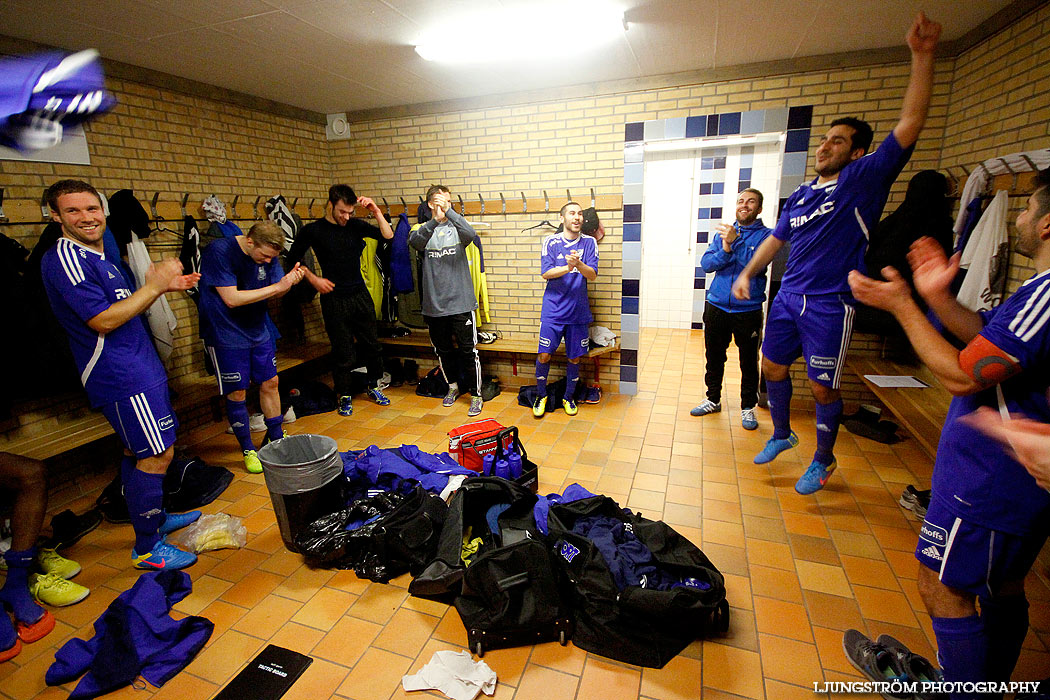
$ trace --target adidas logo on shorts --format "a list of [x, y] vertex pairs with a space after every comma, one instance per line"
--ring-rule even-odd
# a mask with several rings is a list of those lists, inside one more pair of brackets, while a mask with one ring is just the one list
[[937, 547], [931, 545], [922, 550], [922, 554], [928, 557], [937, 561], [941, 561], [942, 557]]
[[816, 379], [823, 381], [830, 381], [831, 379], [828, 373], [824, 372], [817, 376]]

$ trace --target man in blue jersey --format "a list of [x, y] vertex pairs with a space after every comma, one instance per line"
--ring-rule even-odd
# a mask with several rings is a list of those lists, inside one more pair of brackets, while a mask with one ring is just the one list
[[179, 569], [195, 563], [196, 556], [165, 543], [165, 535], [198, 519], [201, 511], [177, 515], [166, 515], [163, 504], [163, 479], [173, 454], [177, 422], [168, 397], [167, 378], [141, 314], [166, 292], [190, 289], [200, 278], [199, 274], [182, 275], [182, 265], [177, 258], [169, 258], [149, 266], [143, 286], [132, 293], [116, 264], [104, 256], [103, 239], [106, 223], [99, 195], [89, 183], [67, 179], [51, 185], [46, 194], [53, 220], [60, 223], [63, 235], [41, 260], [41, 273], [55, 315], [66, 332], [91, 405], [101, 410], [126, 447], [120, 473], [136, 540], [131, 556], [136, 569]]
[[559, 211], [564, 231], [548, 235], [543, 241], [540, 258], [542, 278], [546, 281], [541, 310], [538, 355], [536, 365], [537, 395], [533, 405], [533, 415], [541, 419], [545, 413], [547, 401], [547, 384], [551, 354], [555, 352], [564, 338], [568, 360], [565, 392], [562, 399], [562, 405], [567, 415], [574, 416], [578, 411], [574, 398], [579, 376], [579, 359], [587, 354], [589, 345], [589, 325], [593, 319], [589, 306], [587, 284], [597, 277], [598, 256], [596, 242], [593, 237], [581, 234], [583, 219], [582, 208], [578, 203], [569, 202]]
[[863, 270], [869, 232], [878, 221], [891, 187], [908, 160], [926, 118], [933, 78], [934, 52], [941, 27], [920, 13], [905, 38], [911, 51], [911, 70], [899, 121], [874, 154], [867, 155], [873, 136], [870, 125], [855, 118], [834, 119], [816, 151], [816, 180], [800, 185], [786, 202], [773, 234], [764, 242], [733, 285], [733, 296], [742, 300], [750, 297], [751, 279], [768, 264], [786, 242], [792, 243], [780, 291], [770, 306], [762, 349], [764, 374], [774, 432], [764, 449], [754, 458], [754, 463], [766, 463], [798, 444], [798, 436], [790, 429], [791, 364], [802, 355], [816, 403], [817, 445], [812, 462], [794, 487], [800, 494], [812, 494], [824, 486], [836, 466], [833, 451], [843, 409], [839, 388], [841, 374], [851, 335], [854, 310], [846, 275], [853, 269]]
[[706, 296], [703, 320], [706, 357], [705, 383], [708, 397], [689, 413], [695, 417], [721, 412], [721, 394], [727, 350], [731, 339], [737, 344], [741, 374], [741, 424], [746, 430], [755, 430], [758, 426], [754, 411], [758, 398], [759, 379], [758, 352], [762, 327], [762, 305], [765, 299], [766, 278], [764, 269], [752, 278], [750, 296], [745, 300], [735, 299], [730, 289], [739, 274], [750, 261], [756, 250], [772, 231], [758, 217], [762, 210], [763, 194], [756, 189], [748, 188], [739, 193], [737, 200], [736, 221], [731, 225], [722, 223], [714, 224], [717, 232], [701, 259], [701, 267], [707, 273], [714, 273], [714, 278]]
[[267, 299], [284, 295], [303, 278], [304, 272], [298, 263], [285, 275], [278, 258], [284, 247], [284, 230], [271, 220], [254, 224], [247, 234], [216, 240], [204, 249], [201, 262], [200, 333], [214, 365], [220, 392], [225, 398], [228, 419], [242, 450], [248, 473], [261, 473], [262, 466], [252, 440], [246, 403], [246, 389], [253, 380], [259, 387], [259, 399], [267, 431], [263, 444], [284, 436], [276, 364], [276, 345], [267, 323]]
[[1023, 451], [1014, 454], [980, 433], [976, 411], [992, 409], [1001, 416], [1022, 415], [1044, 425], [1050, 422], [1050, 171], [1040, 171], [1026, 207], [1017, 217], [1015, 251], [1031, 259], [1036, 273], [997, 308], [973, 313], [957, 301], [949, 288], [959, 269], [959, 255], [949, 259], [931, 237], [918, 240], [908, 255], [916, 288], [946, 329], [967, 344], [960, 352], [939, 334], [913, 300], [909, 286], [894, 268], [883, 268], [884, 282], [877, 282], [855, 271], [850, 274], [850, 285], [858, 301], [891, 312], [901, 324], [918, 355], [955, 397], [951, 402], [938, 447], [933, 473], [931, 500], [916, 546], [919, 591], [929, 612], [946, 681], [1009, 680], [1028, 630], [1028, 607], [1023, 581], [1050, 533], [1050, 495], [1018, 460], [1030, 461]]

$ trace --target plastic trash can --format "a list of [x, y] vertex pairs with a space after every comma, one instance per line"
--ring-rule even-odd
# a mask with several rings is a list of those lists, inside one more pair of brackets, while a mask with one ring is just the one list
[[295, 535], [318, 518], [344, 508], [344, 483], [343, 464], [335, 440], [327, 436], [310, 434], [297, 434], [269, 443], [259, 450], [266, 485], [270, 494], [279, 530], [285, 546], [293, 552], [300, 552], [295, 543]]

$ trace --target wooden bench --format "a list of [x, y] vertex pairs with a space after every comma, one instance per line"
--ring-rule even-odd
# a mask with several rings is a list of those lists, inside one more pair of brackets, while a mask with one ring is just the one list
[[[847, 368], [859, 376], [880, 401], [915, 438], [921, 447], [933, 457], [936, 453], [937, 447], [952, 396], [939, 382], [925, 365], [905, 365], [874, 357], [855, 357], [847, 360]], [[881, 387], [866, 379], [865, 375], [913, 376], [927, 384], [929, 388], [899, 388]]]
[[[0, 450], [36, 459], [44, 460], [90, 443], [113, 434], [112, 428], [101, 412], [92, 411], [69, 420], [65, 415], [54, 418], [54, 428], [43, 433], [11, 439], [0, 443]], [[212, 402], [214, 407], [219, 407], [215, 377], [202, 373], [175, 378], [171, 383], [173, 408], [177, 411], [198, 405], [202, 402]], [[278, 350], [277, 367], [279, 375], [287, 371], [312, 361], [322, 359], [331, 352], [328, 342], [315, 342]], [[221, 413], [221, 407], [215, 409]]]
[[[537, 353], [537, 341], [535, 337], [528, 338], [516, 337], [512, 338], [502, 337], [491, 343], [476, 345], [479, 353], [495, 353], [513, 355], [512, 364], [514, 376], [518, 375], [518, 360], [521, 355], [531, 356], [533, 361]], [[380, 342], [385, 346], [394, 348], [401, 347], [421, 348], [433, 351], [428, 331], [414, 329], [409, 335], [392, 338], [379, 338]], [[618, 340], [611, 345], [592, 348], [585, 356], [594, 360], [594, 378], [598, 382], [600, 367], [600, 357], [619, 349]], [[564, 344], [558, 351], [564, 354]]]

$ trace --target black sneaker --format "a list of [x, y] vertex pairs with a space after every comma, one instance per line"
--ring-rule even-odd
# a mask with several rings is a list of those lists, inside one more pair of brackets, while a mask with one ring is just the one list
[[48, 546], [53, 549], [63, 549], [71, 546], [80, 540], [85, 535], [96, 529], [103, 519], [101, 511], [97, 507], [89, 510], [82, 515], [78, 515], [67, 509], [56, 515], [51, 519], [52, 537], [48, 542]]
[[[885, 647], [872, 641], [859, 631], [854, 629], [845, 630], [843, 638], [843, 648], [849, 662], [869, 679], [874, 681], [887, 682], [906, 679], [906, 675], [895, 654]], [[883, 697], [898, 700], [913, 697], [909, 694], [900, 694], [884, 693]]]
[[[923, 657], [914, 653], [898, 640], [887, 634], [882, 634], [876, 639], [876, 644], [885, 648], [896, 657], [898, 664], [906, 673], [908, 681], [921, 683], [943, 682], [944, 678], [940, 670]], [[946, 700], [947, 694], [921, 692], [913, 696], [919, 700]]]

